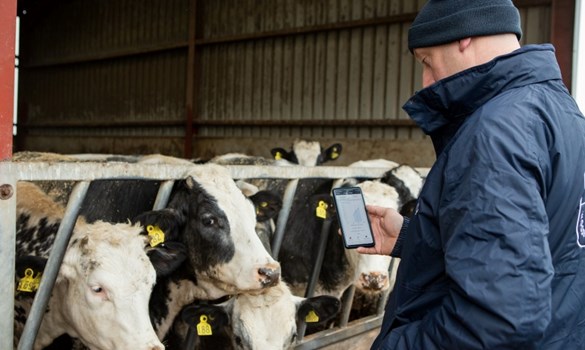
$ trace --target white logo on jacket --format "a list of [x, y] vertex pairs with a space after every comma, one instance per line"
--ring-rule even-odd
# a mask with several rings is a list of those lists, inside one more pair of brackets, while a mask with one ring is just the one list
[[581, 198], [580, 198], [578, 215], [576, 225], [577, 242], [580, 248], [585, 248], [585, 214], [584, 210], [585, 204], [585, 173], [584, 176], [584, 189]]

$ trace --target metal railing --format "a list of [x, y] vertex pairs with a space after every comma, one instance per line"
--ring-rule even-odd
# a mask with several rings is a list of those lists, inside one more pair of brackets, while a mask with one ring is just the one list
[[[36, 296], [19, 345], [19, 350], [27, 350], [32, 349], [36, 335], [70, 237], [73, 227], [90, 182], [99, 179], [146, 179], [163, 181], [155, 203], [155, 209], [163, 208], [167, 203], [174, 180], [182, 179], [189, 170], [200, 165], [142, 164], [115, 162], [21, 162], [5, 161], [0, 163], [0, 233], [2, 240], [0, 247], [0, 280], [9, 282], [0, 284], [0, 293], [3, 297], [0, 301], [0, 350], [13, 348], [15, 246], [16, 228], [16, 181], [74, 181], [78, 182], [70, 197], [63, 220], [47, 264], [45, 274]], [[290, 180], [283, 198], [283, 208], [280, 215], [274, 240], [277, 244], [275, 256], [277, 256], [287, 218], [291, 208], [297, 181], [304, 178], [316, 178], [335, 179], [355, 177], [374, 179], [382, 177], [389, 168], [360, 168], [333, 166], [308, 167], [300, 166], [283, 167], [271, 166], [231, 165], [227, 167], [233, 179], [286, 179]], [[381, 323], [381, 316], [368, 319], [360, 328], [368, 326], [374, 328]], [[344, 305], [344, 313], [349, 314], [348, 309], [351, 305]], [[339, 335], [328, 338], [337, 339]], [[301, 343], [298, 348], [304, 348]]]

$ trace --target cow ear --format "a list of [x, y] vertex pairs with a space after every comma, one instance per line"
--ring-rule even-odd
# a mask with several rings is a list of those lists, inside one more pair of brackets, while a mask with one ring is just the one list
[[244, 195], [245, 196], [249, 198], [255, 194], [259, 191], [258, 187], [248, 182], [242, 180], [238, 180], [237, 182], [236, 180], [236, 186], [241, 190]]
[[310, 325], [320, 325], [334, 318], [339, 312], [341, 308], [341, 303], [339, 299], [331, 296], [327, 296], [326, 295], [308, 298], [300, 298], [296, 300], [297, 308], [297, 321], [303, 321]]
[[186, 260], [187, 254], [187, 249], [183, 244], [178, 242], [169, 241], [147, 249], [147, 254], [151, 262], [154, 267], [158, 277], [163, 277], [168, 275], [174, 271]]
[[167, 209], [156, 210], [145, 212], [137, 216], [130, 221], [134, 224], [139, 224], [145, 228], [144, 234], [148, 234], [148, 229], [155, 227], [159, 229], [164, 235], [164, 241], [177, 241], [179, 238], [179, 233], [181, 228], [185, 222], [185, 218], [182, 213], [174, 209], [166, 208]]
[[272, 191], [265, 190], [263, 191], [259, 191], [255, 194], [249, 197], [253, 203], [255, 207], [257, 219], [258, 222], [262, 222], [267, 220], [272, 219], [277, 216], [280, 211], [282, 207], [282, 201], [280, 197], [276, 193]]
[[230, 318], [228, 312], [223, 304], [214, 305], [210, 304], [202, 304], [198, 302], [185, 306], [181, 312], [181, 319], [191, 327], [197, 329], [197, 326], [203, 322], [208, 323], [212, 331], [218, 331], [220, 328], [229, 326], [230, 322]]
[[330, 194], [319, 194], [311, 196], [309, 200], [313, 211], [314, 215], [322, 219], [333, 218], [335, 213], [335, 209], [333, 203], [332, 198]]
[[336, 143], [325, 149], [322, 153], [322, 161], [323, 163], [329, 161], [338, 159], [341, 154], [342, 150], [342, 145], [338, 143]]
[[281, 160], [283, 159], [288, 161], [292, 163], [298, 163], [298, 161], [294, 155], [294, 153], [287, 151], [282, 148], [279, 147], [271, 149], [271, 153], [274, 159], [277, 160]]
[[42, 257], [32, 256], [23, 256], [17, 258], [15, 262], [15, 279], [16, 293], [26, 295], [34, 296], [39, 286], [40, 281], [46, 265], [47, 259]]
[[188, 188], [192, 189], [195, 186], [196, 182], [194, 178], [190, 175], [186, 178], [185, 182], [188, 187]]

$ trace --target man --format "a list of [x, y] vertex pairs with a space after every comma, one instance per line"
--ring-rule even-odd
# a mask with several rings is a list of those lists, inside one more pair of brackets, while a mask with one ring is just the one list
[[520, 48], [521, 27], [519, 13], [510, 0], [430, 0], [421, 10], [409, 31], [409, 47], [423, 67], [423, 87], [403, 107], [432, 140], [437, 157], [419, 197], [415, 213], [409, 221], [391, 209], [368, 207], [377, 245], [373, 248], [357, 248], [360, 253], [390, 254], [401, 258], [396, 285], [388, 303], [382, 328], [371, 349], [565, 349], [585, 349], [585, 120], [562, 82], [552, 45], [530, 45]]

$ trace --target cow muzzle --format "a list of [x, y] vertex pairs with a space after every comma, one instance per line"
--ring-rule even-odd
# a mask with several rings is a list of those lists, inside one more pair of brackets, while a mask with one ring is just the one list
[[279, 264], [275, 264], [274, 266], [270, 265], [265, 266], [258, 269], [257, 274], [258, 272], [258, 278], [263, 288], [272, 287], [279, 283], [280, 279], [281, 271]]
[[381, 291], [388, 287], [388, 277], [386, 274], [378, 272], [372, 272], [370, 273], [361, 273], [358, 281], [362, 288], [366, 290], [373, 291]]

